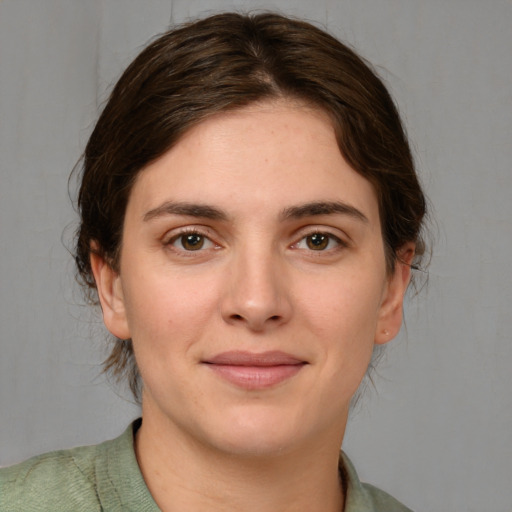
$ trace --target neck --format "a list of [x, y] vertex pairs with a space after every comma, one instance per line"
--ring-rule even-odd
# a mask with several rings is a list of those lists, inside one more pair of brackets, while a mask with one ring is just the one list
[[157, 423], [145, 418], [136, 436], [136, 453], [139, 465], [147, 485], [159, 508], [164, 512], [174, 512], [186, 510], [207, 510], [213, 512], [221, 512], [236, 510], [242, 512], [287, 512], [307, 510], [311, 512], [342, 512], [344, 498], [338, 470], [339, 447], [342, 441], [339, 436], [327, 443], [324, 435], [321, 443], [317, 442], [271, 456], [233, 455], [207, 447], [199, 442], [186, 438], [176, 429], [169, 428], [164, 431]]

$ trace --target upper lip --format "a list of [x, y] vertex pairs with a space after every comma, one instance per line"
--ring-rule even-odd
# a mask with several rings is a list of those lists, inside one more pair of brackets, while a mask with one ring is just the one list
[[204, 363], [231, 366], [245, 366], [266, 367], [284, 365], [294, 365], [305, 364], [306, 361], [284, 352], [278, 351], [269, 351], [258, 353], [243, 351], [227, 351], [216, 355], [203, 361]]

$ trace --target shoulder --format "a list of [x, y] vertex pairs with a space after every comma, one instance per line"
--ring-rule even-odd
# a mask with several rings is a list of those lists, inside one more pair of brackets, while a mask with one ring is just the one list
[[60, 511], [64, 501], [68, 510], [101, 510], [95, 495], [94, 461], [98, 455], [96, 447], [83, 448], [49, 453], [28, 460], [20, 464], [0, 470], [0, 510], [22, 510], [26, 511], [51, 509]]
[[[81, 447], [44, 454], [7, 468], [0, 469], [0, 511], [22, 510], [27, 512], [36, 511], [47, 511], [57, 512], [66, 510], [94, 512], [102, 510], [106, 500], [115, 506], [117, 491], [110, 477], [113, 459], [118, 460], [124, 452], [133, 453], [133, 441], [132, 426], [124, 434], [116, 439], [94, 446]], [[114, 506], [111, 510], [121, 508]]]
[[372, 508], [369, 510], [393, 512], [413, 512], [409, 508], [404, 505], [387, 493], [378, 488], [363, 482], [362, 486], [365, 491], [368, 501], [372, 503]]
[[345, 483], [346, 491], [346, 495], [345, 512], [412, 512], [411, 510], [387, 493], [380, 489], [369, 484], [360, 482], [354, 467], [347, 455], [342, 452], [340, 459], [340, 472]]

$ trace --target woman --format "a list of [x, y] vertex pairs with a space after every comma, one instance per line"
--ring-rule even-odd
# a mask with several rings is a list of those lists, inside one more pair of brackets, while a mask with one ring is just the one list
[[1, 472], [0, 510], [81, 510], [400, 511], [409, 510], [382, 491], [361, 483], [347, 457], [339, 452], [352, 399], [370, 363], [374, 348], [391, 340], [401, 328], [403, 297], [422, 246], [420, 233], [426, 206], [398, 114], [384, 85], [357, 55], [326, 33], [306, 23], [271, 14], [254, 15], [222, 14], [180, 27], [158, 38], [134, 60], [119, 80], [87, 144], [78, 202], [81, 218], [76, 247], [77, 269], [92, 299], [99, 298], [106, 327], [117, 338], [105, 368], [128, 379], [142, 406], [142, 417], [119, 438], [99, 445], [43, 455]]

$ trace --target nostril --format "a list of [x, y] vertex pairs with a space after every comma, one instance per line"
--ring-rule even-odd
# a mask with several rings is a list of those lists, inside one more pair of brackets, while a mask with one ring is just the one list
[[[244, 316], [239, 314], [234, 314], [230, 316], [231, 319], [237, 321], [241, 321], [245, 320]], [[269, 321], [275, 322], [279, 321], [281, 318], [281, 316], [279, 315], [273, 315], [266, 320]]]

